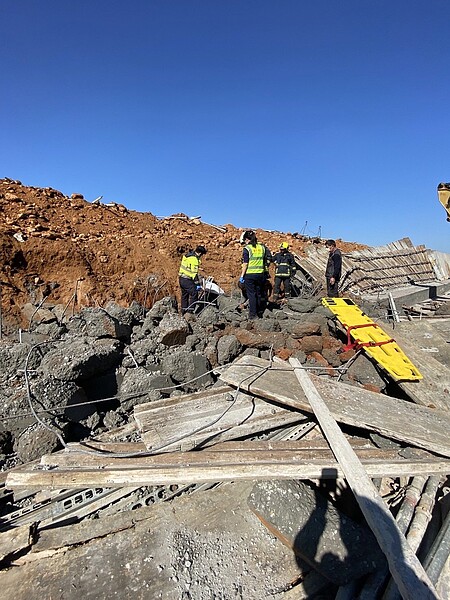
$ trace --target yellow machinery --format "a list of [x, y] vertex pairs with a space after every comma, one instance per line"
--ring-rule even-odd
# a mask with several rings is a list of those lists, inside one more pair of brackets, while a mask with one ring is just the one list
[[450, 221], [450, 183], [440, 183], [437, 188], [438, 198], [441, 203], [446, 211], [447, 215], [447, 221]]
[[416, 381], [422, 379], [422, 376], [398, 345], [384, 330], [369, 317], [349, 298], [322, 298], [322, 304], [328, 308], [337, 318], [347, 333], [347, 344], [345, 348], [363, 349], [386, 371], [397, 381]]

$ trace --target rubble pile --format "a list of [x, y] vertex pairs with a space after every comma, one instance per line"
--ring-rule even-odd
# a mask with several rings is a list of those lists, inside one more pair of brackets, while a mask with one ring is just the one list
[[213, 370], [245, 355], [267, 358], [276, 356], [285, 359], [292, 356], [318, 371], [373, 391], [382, 392], [387, 386], [387, 380], [364, 355], [359, 354], [354, 361], [355, 350], [343, 351], [344, 339], [338, 339], [328, 310], [316, 299], [292, 298], [281, 308], [275, 306], [265, 311], [263, 318], [251, 324], [240, 308], [241, 297], [220, 297], [197, 315], [179, 316], [176, 298], [170, 296], [157, 301], [152, 308], [146, 311], [136, 302], [126, 309], [111, 301], [102, 308], [85, 308], [77, 315], [60, 321], [61, 305], [43, 307], [34, 315], [31, 332], [22, 332], [22, 341], [5, 341], [0, 346], [0, 413], [2, 433], [0, 450], [4, 460], [14, 450], [18, 461], [31, 461], [61, 445], [58, 438], [38, 423], [32, 412], [33, 408], [42, 420], [52, 422], [66, 441], [73, 441], [92, 436], [127, 423], [134, 407], [139, 403], [201, 390], [214, 385], [219, 375]]

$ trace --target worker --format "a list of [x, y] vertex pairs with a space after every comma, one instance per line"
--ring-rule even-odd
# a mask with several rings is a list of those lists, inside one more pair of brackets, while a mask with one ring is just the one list
[[339, 281], [341, 277], [342, 265], [342, 257], [340, 249], [337, 248], [336, 241], [332, 239], [327, 239], [326, 244], [329, 251], [329, 255], [326, 267], [325, 275], [327, 287], [327, 297], [339, 297], [338, 288]]
[[194, 312], [197, 307], [198, 297], [199, 292], [202, 288], [200, 284], [198, 273], [201, 262], [201, 257], [207, 253], [206, 247], [199, 245], [194, 250], [185, 254], [182, 259], [179, 271], [179, 282], [181, 290], [181, 311], [183, 315], [187, 312]]
[[244, 284], [248, 299], [249, 311], [249, 320], [253, 320], [262, 315], [266, 305], [266, 295], [265, 288], [267, 279], [266, 274], [266, 265], [270, 264], [272, 257], [268, 248], [263, 243], [258, 243], [256, 235], [253, 231], [247, 230], [241, 234], [240, 242], [243, 246], [242, 263], [240, 283]]
[[282, 242], [279, 247], [279, 251], [274, 255], [272, 260], [275, 265], [273, 300], [274, 302], [278, 302], [280, 295], [281, 290], [285, 298], [290, 298], [291, 286], [290, 281], [296, 270], [296, 264], [293, 254], [289, 250], [289, 246], [288, 242]]

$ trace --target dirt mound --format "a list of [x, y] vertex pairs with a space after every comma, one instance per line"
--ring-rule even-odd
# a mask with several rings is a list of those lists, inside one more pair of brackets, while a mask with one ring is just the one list
[[[0, 180], [0, 269], [3, 321], [4, 329], [20, 322], [20, 309], [27, 302], [37, 305], [44, 300], [51, 304], [66, 304], [75, 312], [84, 306], [104, 305], [106, 301], [113, 300], [126, 306], [134, 300], [148, 305], [160, 297], [178, 293], [178, 269], [182, 253], [200, 243], [207, 247], [208, 252], [203, 261], [204, 275], [211, 276], [227, 292], [234, 288], [239, 275], [241, 250], [238, 240], [241, 230], [232, 225], [219, 226], [203, 223], [199, 218], [191, 218], [181, 213], [160, 220], [151, 214], [129, 210], [123, 205], [114, 203], [87, 202], [81, 194], [73, 194], [69, 197], [50, 187], [43, 188], [24, 186], [21, 182], [6, 178]], [[258, 239], [275, 251], [281, 242], [287, 240], [294, 252], [302, 257], [308, 244], [323, 243], [297, 234], [256, 230]], [[359, 244], [340, 242], [341, 248], [346, 252], [363, 246]]]

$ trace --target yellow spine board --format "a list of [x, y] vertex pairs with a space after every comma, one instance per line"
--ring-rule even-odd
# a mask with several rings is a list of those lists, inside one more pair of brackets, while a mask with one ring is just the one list
[[423, 378], [421, 374], [393, 339], [377, 324], [371, 319], [349, 298], [322, 298], [322, 304], [326, 307], [335, 315], [347, 332], [348, 340], [352, 339], [356, 348], [361, 347], [385, 370], [397, 381], [415, 381]]

